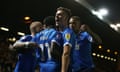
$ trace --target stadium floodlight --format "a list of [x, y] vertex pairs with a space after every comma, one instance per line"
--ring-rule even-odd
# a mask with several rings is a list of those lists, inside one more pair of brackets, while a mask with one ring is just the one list
[[118, 29], [117, 25], [111, 24], [110, 23], [110, 27], [117, 31], [118, 31]]
[[110, 49], [107, 49], [107, 52], [110, 53]]
[[104, 55], [101, 55], [101, 58], [104, 58]]
[[1, 30], [5, 31], [9, 31], [9, 29], [4, 27], [0, 27]]
[[30, 18], [31, 17], [28, 16], [24, 17], [24, 20], [30, 20]]
[[120, 27], [120, 23], [117, 23], [116, 26], [119, 27]]
[[112, 60], [115, 62], [116, 62], [116, 59]]
[[96, 15], [99, 19], [103, 19], [103, 16], [97, 11], [93, 10], [91, 11], [93, 15]]
[[109, 57], [106, 56], [103, 58], [107, 59]]
[[113, 53], [116, 55], [119, 53], [116, 51]]
[[106, 17], [109, 13], [107, 9], [105, 8], [100, 8], [102, 9], [97, 10], [99, 11], [91, 10], [92, 14], [96, 15], [98, 18], [103, 20], [105, 15]]
[[17, 32], [18, 35], [24, 36], [26, 34], [22, 32]]
[[96, 53], [92, 53], [93, 56], [96, 56]]
[[98, 13], [103, 16], [107, 16], [108, 14], [108, 9], [104, 8], [102, 8], [98, 10]]

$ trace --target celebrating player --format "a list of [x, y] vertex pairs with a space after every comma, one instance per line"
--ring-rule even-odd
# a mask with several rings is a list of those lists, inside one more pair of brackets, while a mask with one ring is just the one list
[[54, 28], [55, 24], [55, 20], [53, 16], [49, 16], [45, 18], [44, 21], [45, 26], [46, 24], [46, 29], [36, 35], [34, 39], [35, 42], [38, 43], [41, 49], [41, 53], [38, 54], [41, 54], [39, 58], [40, 58], [39, 64], [40, 66], [40, 72], [58, 72], [60, 57], [59, 55], [60, 55], [62, 48], [60, 47], [62, 44], [62, 38], [61, 40], [62, 36], [61, 33], [55, 30]]
[[76, 38], [75, 42], [76, 40], [74, 51], [73, 49], [73, 54], [72, 59], [73, 57], [73, 62], [72, 66], [73, 68], [73, 72], [93, 72], [93, 68], [94, 66], [91, 54], [91, 50], [92, 50], [91, 46], [91, 42], [93, 41], [92, 37], [86, 30], [84, 25], [81, 25], [80, 18], [77, 16], [72, 16], [69, 21], [69, 23], [71, 27], [74, 31], [76, 34]]
[[31, 41], [35, 35], [37, 33], [41, 31], [42, 30], [42, 26], [41, 22], [37, 21], [33, 22], [32, 22], [30, 26], [31, 35], [27, 35], [23, 37], [15, 43], [13, 47], [15, 51], [16, 50], [18, 53], [18, 61], [15, 68], [14, 72], [34, 72], [35, 68], [36, 60], [35, 51], [35, 47], [39, 47], [38, 46], [36, 43], [32, 42]]
[[75, 35], [73, 31], [71, 30], [73, 29], [68, 28], [68, 22], [69, 18], [71, 15], [71, 13], [69, 9], [63, 7], [59, 7], [58, 9], [57, 7], [56, 17], [55, 15], [56, 25], [60, 26], [59, 27], [59, 31], [61, 31], [63, 36], [63, 48], [62, 59], [61, 72], [71, 72], [72, 70], [71, 71], [71, 66], [72, 58], [71, 60], [72, 56], [71, 58], [72, 52], [73, 47], [74, 49], [75, 41]]

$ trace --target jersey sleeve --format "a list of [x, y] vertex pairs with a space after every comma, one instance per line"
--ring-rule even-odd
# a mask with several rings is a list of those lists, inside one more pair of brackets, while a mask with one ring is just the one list
[[62, 40], [63, 42], [62, 36], [63, 35], [59, 32], [55, 32], [51, 41], [57, 43], [60, 47], [63, 43]]
[[32, 36], [28, 35], [26, 36], [21, 37], [18, 41], [21, 42], [31, 41], [32, 40]]
[[73, 41], [75, 41], [73, 35], [73, 33], [69, 31], [68, 31], [63, 34], [63, 38], [64, 42], [63, 41], [63, 46], [69, 45], [71, 48], [72, 46]]
[[89, 42], [93, 42], [93, 40], [92, 36], [88, 33], [86, 31], [85, 37], [84, 38]]
[[38, 35], [36, 34], [31, 41], [33, 42], [37, 42]]
[[37, 43], [39, 43], [40, 38], [42, 34], [41, 32], [39, 33], [38, 33], [33, 37], [31, 41]]
[[87, 38], [87, 39], [89, 42], [93, 42], [93, 40], [92, 36], [88, 35]]

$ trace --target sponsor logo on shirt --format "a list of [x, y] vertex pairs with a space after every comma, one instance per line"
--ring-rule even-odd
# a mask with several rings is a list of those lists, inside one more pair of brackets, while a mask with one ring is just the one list
[[68, 32], [66, 35], [65, 33], [65, 38], [68, 42], [69, 41], [71, 36], [70, 35]]

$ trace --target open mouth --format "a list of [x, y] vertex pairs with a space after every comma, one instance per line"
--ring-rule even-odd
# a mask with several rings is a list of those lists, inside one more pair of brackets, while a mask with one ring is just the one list
[[54, 20], [57, 22], [59, 22], [59, 19]]

